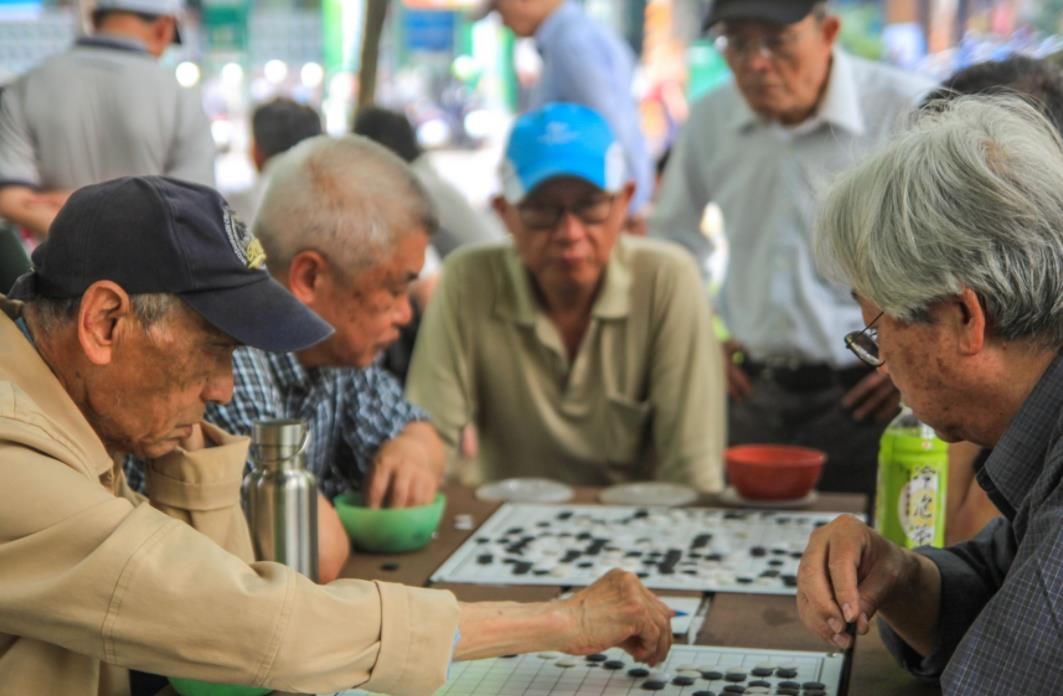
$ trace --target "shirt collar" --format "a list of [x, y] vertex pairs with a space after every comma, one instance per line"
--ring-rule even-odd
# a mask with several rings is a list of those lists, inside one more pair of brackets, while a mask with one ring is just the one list
[[535, 44], [540, 53], [553, 42], [563, 26], [570, 25], [575, 15], [581, 14], [581, 9], [574, 3], [569, 1], [562, 4], [541, 23], [534, 35]]
[[983, 486], [1005, 514], [1011, 518], [1041, 474], [1049, 446], [1054, 443], [1063, 409], [1063, 357], [1057, 356], [1049, 366], [1006, 430], [978, 475], [980, 483], [987, 477], [990, 484]]
[[[504, 272], [506, 279], [502, 292], [497, 293], [496, 312], [520, 325], [533, 326], [541, 311], [537, 304], [529, 275], [514, 247], [508, 247], [504, 259]], [[632, 279], [630, 264], [630, 253], [626, 240], [620, 235], [606, 266], [604, 281], [591, 310], [592, 316], [604, 319], [627, 317], [630, 312], [630, 298]]]
[[[815, 113], [794, 129], [800, 132], [807, 132], [822, 124], [832, 125], [847, 131], [854, 135], [862, 135], [867, 131], [860, 102], [859, 90], [853, 72], [852, 61], [843, 50], [835, 48], [832, 53], [832, 60], [826, 88]], [[745, 99], [741, 97], [731, 125], [737, 130], [745, 131], [754, 127], [768, 124], [751, 109]]]
[[11, 380], [47, 415], [54, 428], [49, 428], [48, 435], [62, 442], [64, 446], [80, 455], [91, 473], [98, 478], [111, 470], [115, 464], [98, 436], [58, 379], [45, 362], [32, 342], [25, 340], [16, 322], [21, 315], [21, 303], [8, 300], [0, 293], [0, 352], [0, 381]]
[[113, 34], [100, 33], [95, 35], [77, 38], [76, 46], [87, 47], [106, 48], [110, 49], [127, 51], [137, 53], [149, 54], [146, 44], [139, 40], [134, 38]]

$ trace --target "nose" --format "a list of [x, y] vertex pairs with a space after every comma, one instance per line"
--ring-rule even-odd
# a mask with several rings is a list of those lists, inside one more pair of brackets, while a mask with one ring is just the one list
[[395, 323], [400, 326], [405, 326], [412, 320], [413, 312], [409, 293], [403, 293], [397, 300], [394, 307], [395, 313]]
[[217, 372], [207, 380], [204, 386], [202, 398], [204, 402], [226, 404], [232, 399], [234, 388], [234, 382], [231, 364]]
[[562, 215], [555, 232], [556, 238], [562, 239], [568, 241], [575, 241], [581, 238], [585, 234], [584, 224], [575, 213], [570, 210], [565, 210]]

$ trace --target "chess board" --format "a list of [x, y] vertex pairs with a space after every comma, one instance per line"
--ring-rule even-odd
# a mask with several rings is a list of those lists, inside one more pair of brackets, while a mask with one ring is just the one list
[[[667, 696], [735, 696], [739, 694], [791, 696], [840, 696], [844, 662], [843, 654], [829, 653], [741, 649], [699, 646], [674, 646], [665, 664], [652, 668], [637, 663], [619, 648], [583, 658], [547, 653], [454, 663], [446, 683], [435, 696], [629, 696], [651, 692]], [[365, 691], [353, 690], [335, 696], [369, 696]]]
[[796, 593], [796, 570], [811, 531], [841, 513], [730, 510], [706, 508], [659, 508], [628, 506], [507, 504], [500, 507], [432, 576], [432, 582], [487, 584], [585, 586], [616, 566], [634, 572], [652, 589], [792, 595]]

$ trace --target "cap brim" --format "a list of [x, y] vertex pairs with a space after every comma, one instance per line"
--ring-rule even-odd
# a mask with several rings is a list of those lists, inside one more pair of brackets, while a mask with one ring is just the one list
[[333, 327], [300, 302], [272, 278], [266, 277], [262, 280], [236, 288], [177, 294], [183, 301], [215, 327], [242, 344], [270, 352], [292, 352], [310, 347], [329, 337], [334, 331]]
[[35, 298], [37, 294], [36, 285], [36, 274], [32, 270], [19, 276], [6, 294], [6, 298], [14, 300], [29, 300]]
[[606, 187], [605, 183], [600, 176], [588, 171], [578, 171], [576, 167], [563, 165], [556, 161], [547, 160], [537, 169], [523, 172], [520, 177], [522, 187], [518, 190], [511, 189], [504, 191], [507, 201], [511, 204], [518, 204], [534, 191], [538, 187], [552, 179], [564, 177], [580, 179], [604, 191], [615, 192]]
[[795, 1], [781, 2], [777, 0], [743, 0], [739, 2], [716, 2], [705, 21], [702, 28], [704, 32], [720, 22], [743, 20], [760, 21], [783, 25], [796, 23], [808, 15], [816, 3]]

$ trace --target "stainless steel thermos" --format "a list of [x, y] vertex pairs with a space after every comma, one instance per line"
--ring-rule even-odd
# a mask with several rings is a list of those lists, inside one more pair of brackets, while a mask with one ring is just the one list
[[299, 420], [267, 420], [255, 422], [252, 429], [251, 457], [254, 469], [245, 476], [243, 488], [247, 516], [258, 559], [281, 562], [317, 582], [318, 551], [317, 534], [317, 487], [315, 477], [305, 467], [304, 454], [309, 441], [307, 424]]

